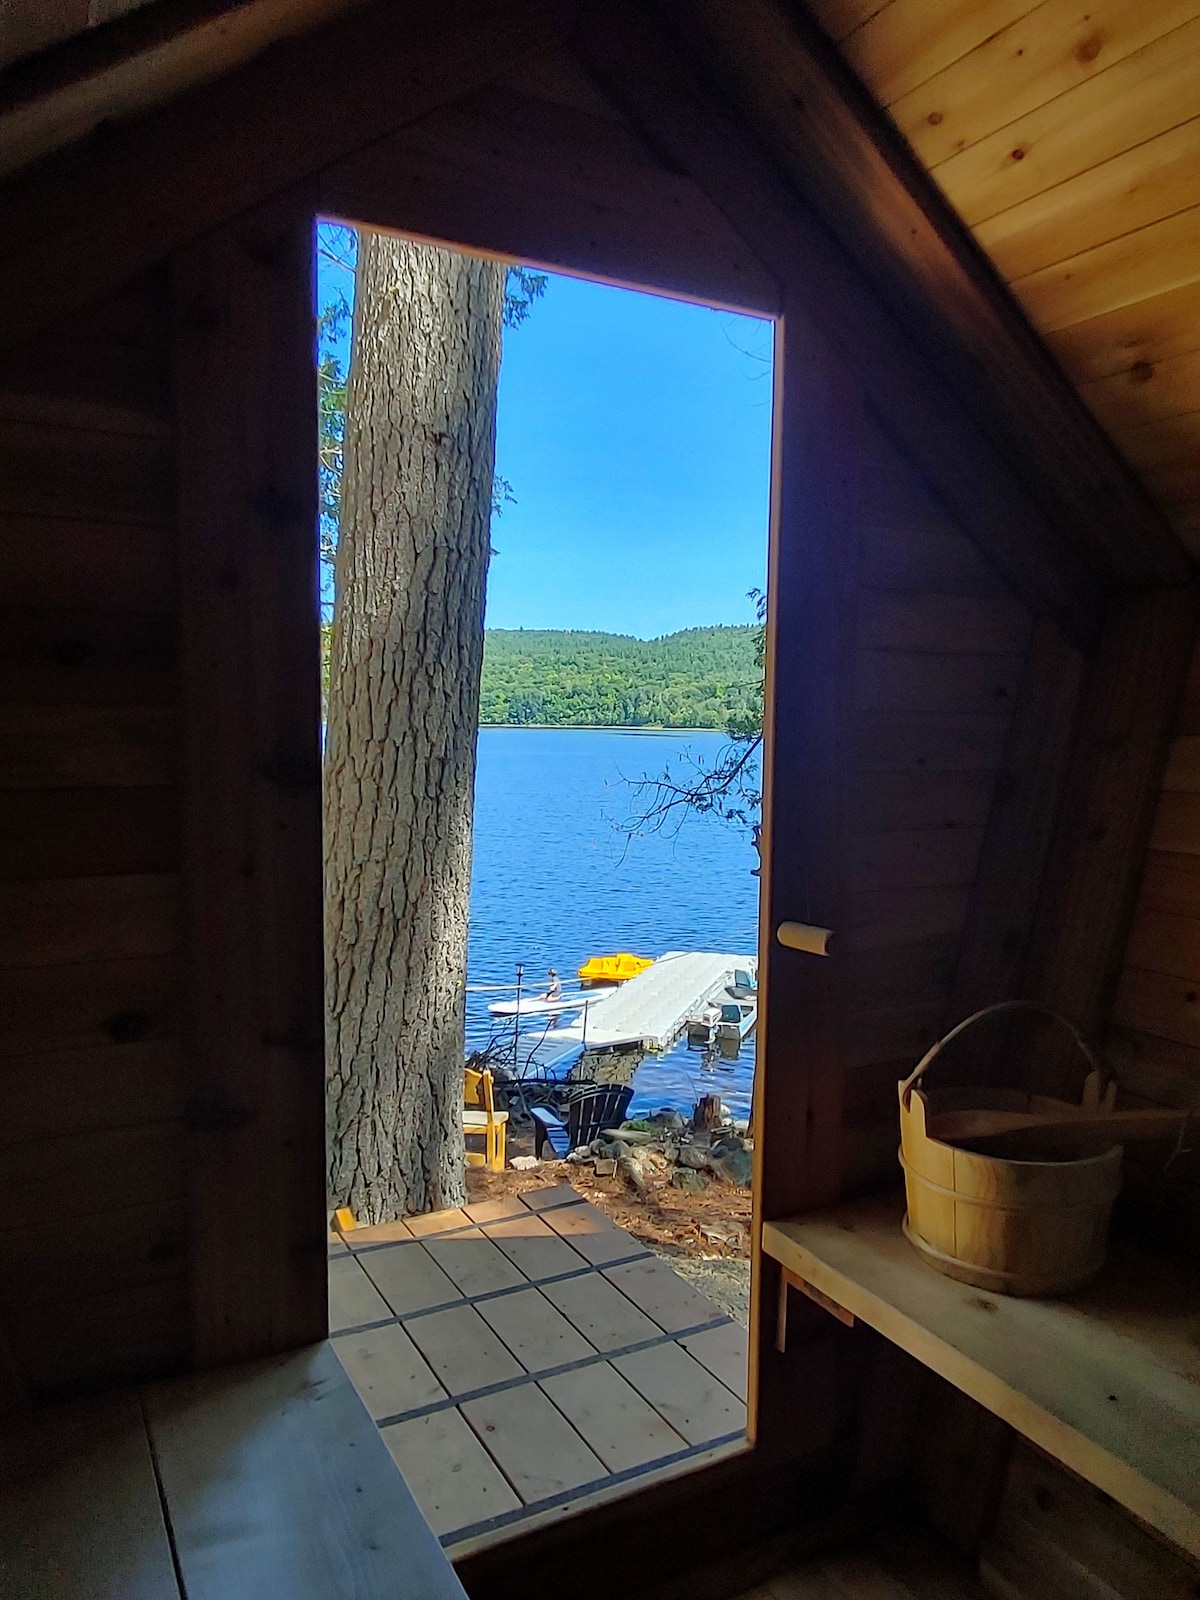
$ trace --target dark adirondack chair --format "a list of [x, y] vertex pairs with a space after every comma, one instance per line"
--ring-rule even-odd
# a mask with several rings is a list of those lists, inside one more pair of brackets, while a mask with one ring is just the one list
[[596, 1084], [573, 1090], [566, 1101], [566, 1120], [545, 1107], [531, 1107], [535, 1131], [535, 1153], [542, 1157], [547, 1148], [558, 1158], [563, 1158], [572, 1150], [591, 1143], [603, 1129], [619, 1125], [624, 1118], [633, 1094], [632, 1087], [628, 1085]]

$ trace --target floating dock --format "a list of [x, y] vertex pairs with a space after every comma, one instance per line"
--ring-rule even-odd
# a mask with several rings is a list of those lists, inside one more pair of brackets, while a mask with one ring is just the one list
[[753, 956], [700, 952], [665, 954], [639, 975], [627, 981], [583, 1022], [547, 1032], [546, 1043], [600, 1046], [641, 1042], [649, 1050], [665, 1051], [683, 1032], [690, 1015], [725, 989], [737, 969], [753, 969]]

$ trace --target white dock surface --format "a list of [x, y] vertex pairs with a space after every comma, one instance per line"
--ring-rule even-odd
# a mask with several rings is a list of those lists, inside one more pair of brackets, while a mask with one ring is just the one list
[[754, 959], [745, 955], [691, 952], [667, 954], [654, 962], [652, 966], [623, 984], [587, 1021], [586, 1040], [581, 1024], [548, 1032], [547, 1040], [600, 1046], [641, 1040], [651, 1050], [666, 1050], [682, 1032], [690, 1015], [729, 984], [735, 969], [752, 967]]

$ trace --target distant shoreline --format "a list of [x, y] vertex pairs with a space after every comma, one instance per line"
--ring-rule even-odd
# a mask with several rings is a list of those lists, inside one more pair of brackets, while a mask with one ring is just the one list
[[505, 723], [480, 721], [479, 728], [539, 731], [590, 731], [621, 732], [642, 734], [717, 733], [728, 736], [726, 729], [721, 727], [708, 727], [648, 725], [583, 724], [573, 723]]

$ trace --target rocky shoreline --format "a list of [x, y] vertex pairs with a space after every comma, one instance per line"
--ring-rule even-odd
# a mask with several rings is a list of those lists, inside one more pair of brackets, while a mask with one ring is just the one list
[[745, 1131], [728, 1124], [697, 1128], [675, 1112], [663, 1112], [650, 1119], [636, 1119], [610, 1131], [564, 1160], [539, 1161], [532, 1155], [530, 1131], [514, 1126], [509, 1137], [509, 1165], [502, 1174], [471, 1166], [467, 1172], [468, 1198], [474, 1202], [567, 1182], [634, 1237], [669, 1261], [677, 1272], [743, 1325], [748, 1324], [751, 1143]]

